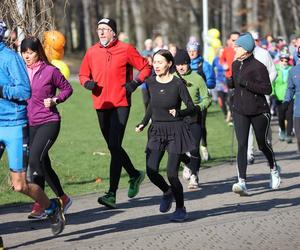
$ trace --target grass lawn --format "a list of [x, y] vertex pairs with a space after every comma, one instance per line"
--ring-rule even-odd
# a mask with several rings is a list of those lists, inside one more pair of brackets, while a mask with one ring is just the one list
[[[61, 131], [57, 140], [50, 152], [50, 158], [63, 186], [64, 190], [67, 194], [74, 195], [96, 192], [102, 194], [108, 187], [108, 179], [110, 156], [104, 140], [101, 134], [97, 120], [96, 113], [93, 108], [90, 92], [84, 89], [76, 82], [72, 82], [74, 90], [73, 96], [64, 104], [59, 105], [62, 121]], [[210, 161], [203, 163], [203, 167], [208, 167], [217, 165], [225, 161], [229, 161], [231, 156], [232, 132], [232, 128], [228, 127], [218, 106], [214, 103], [209, 109], [207, 121], [209, 151], [212, 157]], [[144, 151], [146, 143], [146, 130], [138, 134], [134, 132], [135, 125], [143, 118], [144, 110], [141, 93], [138, 89], [132, 97], [133, 103], [123, 144], [134, 164], [139, 170], [145, 170], [145, 156]], [[9, 188], [8, 173], [8, 169], [5, 156], [0, 160], [0, 205], [31, 201], [25, 196], [14, 192]], [[123, 170], [120, 183], [120, 187], [127, 187], [128, 177]], [[47, 187], [47, 192], [51, 198], [54, 196], [53, 192]], [[165, 158], [160, 169], [164, 172], [166, 163]]]

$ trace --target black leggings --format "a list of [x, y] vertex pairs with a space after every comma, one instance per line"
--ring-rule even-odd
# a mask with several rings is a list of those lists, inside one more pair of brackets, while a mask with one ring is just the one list
[[[167, 176], [170, 183], [173, 194], [175, 198], [177, 208], [183, 208], [184, 206], [183, 188], [181, 183], [178, 177], [178, 173], [181, 155], [173, 153], [168, 153], [167, 172]], [[162, 175], [159, 174], [159, 165], [163, 156], [165, 151], [152, 150], [148, 149], [147, 148], [146, 159], [147, 174], [152, 183], [154, 184], [164, 193], [168, 191], [170, 187], [165, 180]]]
[[52, 167], [48, 152], [56, 140], [60, 130], [60, 122], [58, 121], [56, 122], [49, 122], [41, 125], [35, 126], [29, 126], [29, 165], [31, 177], [32, 182], [40, 186], [44, 191], [45, 185], [45, 179], [58, 198], [64, 195], [64, 193], [59, 179]]
[[199, 172], [201, 161], [201, 157], [199, 149], [200, 149], [201, 133], [201, 122], [190, 123], [190, 128], [195, 141], [196, 148], [194, 150], [190, 151], [191, 157], [188, 157], [186, 154], [182, 155], [181, 160], [181, 161], [187, 165], [192, 172], [192, 174], [197, 175], [198, 170]]
[[222, 91], [218, 91], [217, 94], [221, 101], [221, 104], [219, 101], [219, 104], [223, 113], [226, 119], [227, 113], [227, 108], [228, 104], [227, 99], [227, 93], [226, 93]]
[[267, 138], [270, 124], [270, 113], [265, 113], [253, 116], [248, 116], [239, 114], [235, 112], [233, 113], [234, 125], [237, 139], [238, 143], [238, 148], [237, 161], [238, 165], [239, 177], [246, 180], [247, 162], [247, 157], [248, 139], [250, 124], [252, 124], [259, 149], [263, 152], [267, 159], [270, 167], [272, 169], [276, 163], [273, 151], [271, 146], [268, 142]]
[[[276, 104], [277, 104], [278, 120], [281, 131], [286, 132], [287, 137], [292, 135], [293, 125], [293, 110], [294, 102], [292, 101], [288, 104], [288, 108], [286, 110], [285, 107], [282, 103], [282, 102], [277, 101]], [[285, 120], [287, 120], [287, 129], [285, 129]]]
[[130, 108], [128, 107], [118, 107], [118, 108], [103, 110], [96, 110], [101, 131], [104, 137], [108, 147], [111, 154], [110, 171], [110, 185], [109, 192], [117, 193], [116, 192], [118, 188], [122, 167], [122, 165], [130, 177], [135, 177], [139, 176], [139, 172], [134, 167], [129, 157], [126, 152], [122, 147], [122, 143], [127, 122], [129, 116]]
[[202, 113], [201, 120], [201, 126], [202, 136], [202, 140], [201, 145], [205, 147], [207, 147], [207, 136], [206, 121], [207, 113], [207, 109], [204, 109], [200, 112]]

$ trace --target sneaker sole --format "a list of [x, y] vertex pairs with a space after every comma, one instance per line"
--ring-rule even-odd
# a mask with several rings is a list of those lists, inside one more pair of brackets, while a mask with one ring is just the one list
[[281, 178], [279, 178], [279, 182], [277, 186], [273, 187], [271, 183], [270, 186], [270, 188], [274, 190], [279, 189], [279, 188], [281, 184]]
[[234, 186], [233, 185], [232, 190], [233, 192], [240, 195], [241, 196], [249, 196], [248, 192], [246, 192], [238, 187]]
[[170, 218], [171, 221], [176, 222], [182, 222], [187, 220], [188, 218], [187, 214], [185, 217], [186, 218], [178, 219]]
[[47, 216], [48, 215], [44, 214], [39, 216], [33, 215], [28, 215], [28, 219], [33, 220], [42, 220], [47, 218]]
[[199, 188], [199, 185], [193, 185], [189, 186], [188, 184], [188, 189], [190, 190], [194, 190]]
[[100, 199], [98, 199], [98, 203], [107, 207], [107, 208], [114, 209], [116, 208], [116, 205], [111, 204], [107, 203]]

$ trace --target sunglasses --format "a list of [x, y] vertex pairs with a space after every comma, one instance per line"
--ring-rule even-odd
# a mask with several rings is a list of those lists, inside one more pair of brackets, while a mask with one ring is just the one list
[[288, 63], [288, 60], [284, 59], [279, 60], [282, 62], [284, 62]]

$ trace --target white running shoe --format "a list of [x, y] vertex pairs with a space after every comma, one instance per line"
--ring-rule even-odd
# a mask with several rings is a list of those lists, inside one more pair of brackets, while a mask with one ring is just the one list
[[183, 179], [185, 180], [189, 180], [191, 176], [192, 173], [190, 169], [185, 165], [182, 166], [184, 166], [182, 174]]
[[278, 189], [281, 183], [280, 173], [281, 171], [280, 167], [277, 165], [276, 164], [276, 168], [275, 170], [271, 170], [270, 175], [270, 188], [274, 189]]
[[241, 196], [247, 196], [249, 195], [245, 182], [239, 182], [234, 184], [233, 183], [232, 190], [233, 192], [240, 195]]
[[188, 189], [197, 189], [199, 186], [199, 181], [197, 176], [193, 174], [192, 174], [190, 178], [189, 184], [188, 185]]
[[200, 145], [200, 150], [202, 155], [202, 159], [205, 161], [208, 161], [209, 159], [209, 155], [207, 147], [201, 146]]

